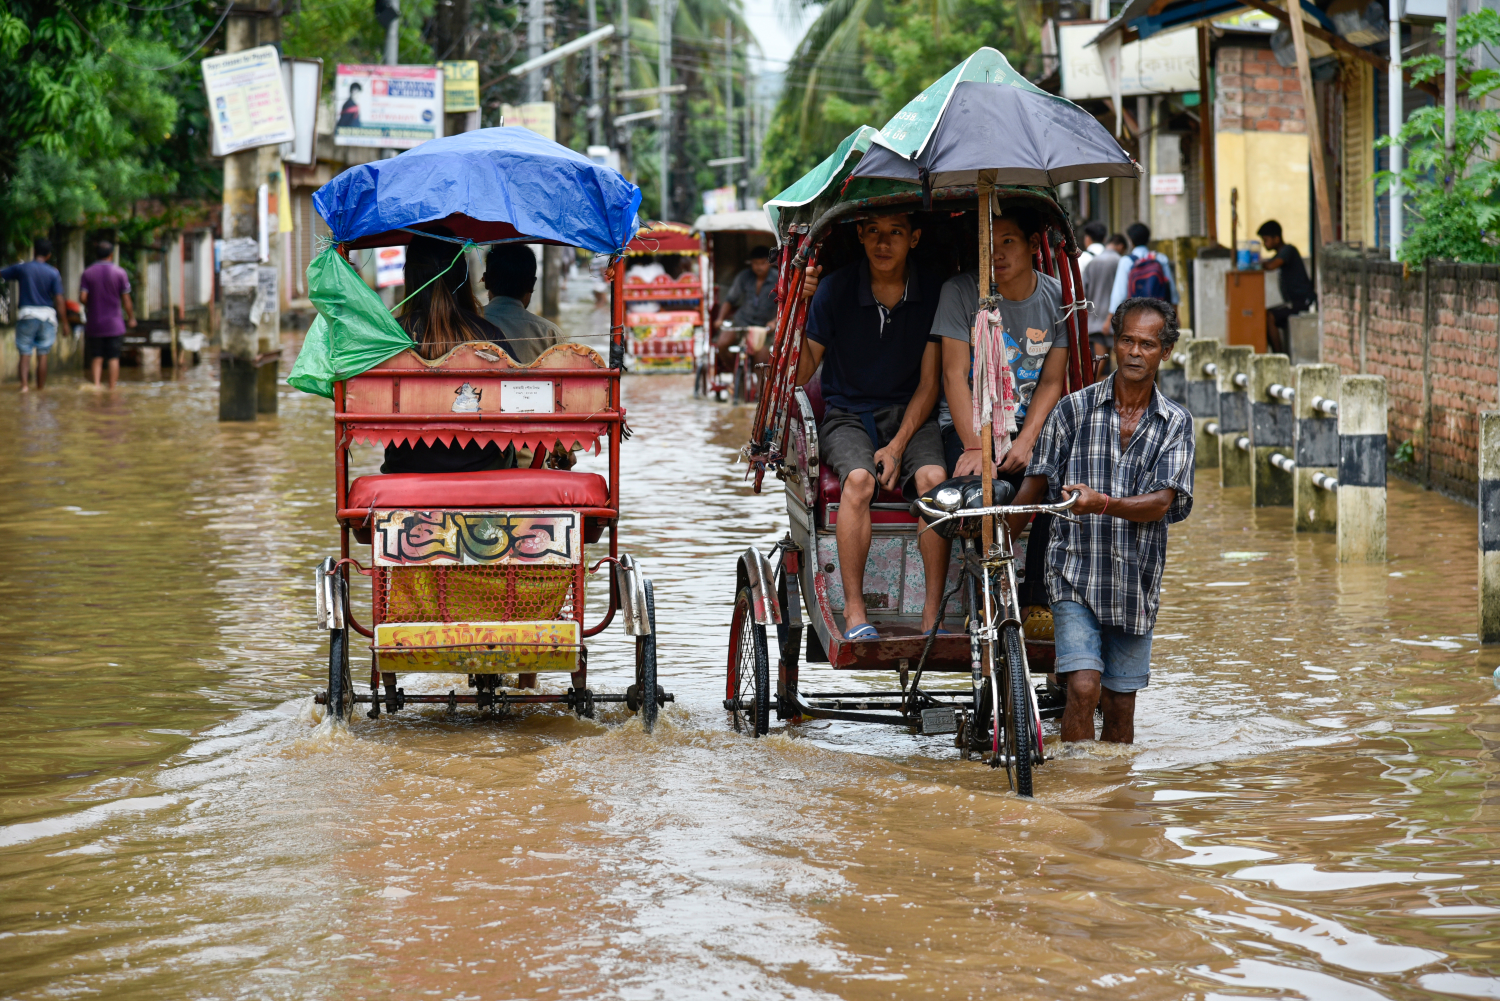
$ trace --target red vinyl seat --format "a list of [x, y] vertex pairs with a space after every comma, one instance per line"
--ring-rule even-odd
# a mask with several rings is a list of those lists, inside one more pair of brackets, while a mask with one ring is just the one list
[[[837, 474], [830, 466], [824, 464], [819, 467], [819, 497], [822, 504], [837, 503], [841, 497], [841, 487]], [[875, 503], [886, 503], [906, 505], [908, 503], [899, 490], [880, 489], [875, 499]]]
[[379, 508], [416, 509], [451, 508], [564, 508], [611, 507], [607, 480], [598, 474], [549, 469], [508, 469], [463, 473], [416, 473], [360, 476], [351, 484], [347, 506], [359, 509]]

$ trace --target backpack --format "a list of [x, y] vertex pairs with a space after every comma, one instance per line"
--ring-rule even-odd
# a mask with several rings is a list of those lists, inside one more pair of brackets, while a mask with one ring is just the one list
[[1136, 261], [1131, 267], [1128, 273], [1126, 294], [1128, 298], [1143, 297], [1170, 301], [1170, 284], [1164, 267], [1154, 253], [1148, 252], [1148, 255]]

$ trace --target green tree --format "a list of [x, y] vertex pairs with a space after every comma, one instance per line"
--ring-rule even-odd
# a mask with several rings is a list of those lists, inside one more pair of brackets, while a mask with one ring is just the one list
[[[1402, 145], [1406, 150], [1405, 164], [1400, 176], [1415, 223], [1403, 240], [1400, 253], [1406, 263], [1419, 267], [1428, 259], [1489, 263], [1500, 261], [1500, 167], [1494, 155], [1500, 144], [1500, 113], [1491, 108], [1457, 108], [1454, 149], [1450, 155], [1445, 146], [1444, 108], [1432, 105], [1414, 112], [1395, 137], [1383, 137], [1376, 146]], [[1460, 54], [1484, 48], [1493, 63], [1500, 62], [1500, 13], [1486, 7], [1459, 18], [1457, 43]], [[1500, 70], [1475, 67], [1467, 57], [1460, 55], [1457, 91], [1471, 104], [1477, 104], [1500, 87]], [[1442, 57], [1430, 55], [1411, 60], [1413, 81], [1420, 82], [1442, 75]], [[1387, 170], [1375, 174], [1381, 192], [1388, 191], [1396, 175]], [[1438, 33], [1445, 33], [1445, 25], [1438, 24]]]
[[769, 194], [779, 191], [817, 164], [850, 131], [862, 124], [882, 125], [910, 100], [974, 50], [987, 45], [1002, 50], [1020, 71], [1034, 77], [1040, 37], [1036, 6], [1029, 0], [1003, 0], [999, 3], [976, 0], [837, 0], [826, 5], [800, 44], [788, 72], [788, 82], [768, 133], [766, 174]]

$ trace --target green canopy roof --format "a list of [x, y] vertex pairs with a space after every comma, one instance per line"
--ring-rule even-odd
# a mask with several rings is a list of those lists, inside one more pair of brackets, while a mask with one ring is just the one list
[[872, 126], [861, 126], [842, 141], [833, 153], [814, 168], [766, 203], [766, 212], [780, 238], [791, 224], [798, 222], [810, 222], [825, 209], [842, 200], [840, 195], [844, 182], [878, 133]]

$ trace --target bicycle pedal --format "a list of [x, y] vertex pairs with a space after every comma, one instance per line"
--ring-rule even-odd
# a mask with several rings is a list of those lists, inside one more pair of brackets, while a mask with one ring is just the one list
[[951, 707], [931, 707], [921, 710], [922, 728], [923, 735], [931, 735], [956, 733], [958, 729], [958, 717], [956, 709]]

